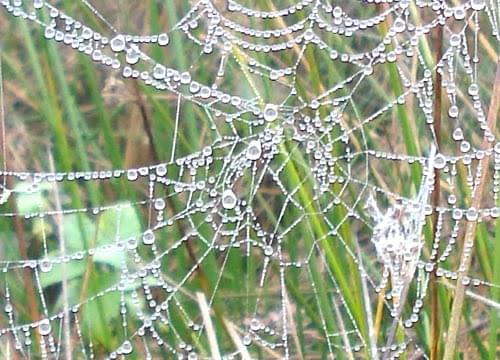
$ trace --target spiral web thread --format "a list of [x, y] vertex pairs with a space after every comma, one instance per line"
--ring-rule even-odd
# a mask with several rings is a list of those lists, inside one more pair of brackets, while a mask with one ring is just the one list
[[[389, 1], [345, 2], [303, 0], [291, 6], [265, 11], [230, 0], [224, 4], [203, 0], [195, 3], [171, 29], [156, 35], [128, 35], [102, 15], [98, 5], [80, 1], [106, 29], [101, 33], [45, 1], [0, 0], [3, 10], [42, 29], [46, 41], [85, 55], [107, 71], [174, 96], [177, 108], [170, 157], [153, 165], [136, 168], [69, 172], [14, 172], [4, 167], [1, 201], [3, 220], [13, 223], [17, 217], [42, 232], [43, 244], [33, 258], [1, 259], [1, 280], [3, 313], [0, 334], [4, 353], [47, 358], [71, 355], [84, 358], [129, 356], [207, 358], [296, 357], [311, 354], [399, 357], [402, 353], [428, 357], [415, 328], [421, 324], [431, 271], [453, 289], [460, 270], [460, 235], [467, 222], [483, 222], [488, 232], [499, 218], [500, 141], [487, 124], [488, 94], [483, 97], [479, 84], [488, 55], [481, 47], [481, 36], [489, 36], [498, 46], [498, 2], [479, 0], [450, 4], [439, 1]], [[384, 335], [374, 338], [371, 309], [363, 317], [353, 311], [352, 297], [345, 295], [350, 286], [334, 266], [349, 266], [359, 277], [357, 299], [369, 310], [383, 294], [385, 310], [402, 323], [404, 336], [386, 344]], [[73, 209], [64, 194], [66, 185], [106, 184], [129, 183], [138, 191], [134, 201], [127, 199]], [[419, 123], [419, 156], [400, 144], [390, 145], [376, 126], [402, 132], [398, 107], [413, 107]], [[120, 340], [112, 350], [95, 343], [95, 330], [85, 317], [106, 301], [118, 312], [106, 332]], [[183, 116], [187, 105], [199, 113], [210, 133], [198, 151], [185, 155], [181, 149], [184, 124], [194, 120]], [[150, 49], [174, 47], [174, 34], [192, 47], [195, 59], [187, 68], [155, 62]], [[32, 281], [40, 310], [40, 319], [30, 319], [16, 310], [16, 282], [27, 272]], [[436, 144], [433, 111], [436, 70], [441, 73], [448, 107], [443, 144]], [[83, 277], [70, 275], [74, 266], [97, 273], [105, 268], [116, 276], [82, 299], [67, 294], [82, 285]], [[496, 308], [487, 291], [498, 286], [483, 280], [480, 274], [464, 278], [475, 301]], [[439, 25], [444, 27], [443, 57], [434, 65], [422, 45]], [[382, 94], [376, 79], [388, 70], [388, 64], [394, 65], [402, 88], [400, 95]], [[435, 181], [435, 170], [439, 170], [443, 200], [437, 208], [429, 203]], [[314, 66], [320, 74], [337, 73], [335, 82], [314, 90]], [[415, 184], [403, 190], [386, 172], [397, 168]], [[485, 189], [481, 208], [467, 207], [476, 188], [484, 181]], [[8, 204], [25, 196], [38, 203], [10, 213]], [[203, 65], [211, 74], [211, 83], [199, 83], [196, 77]], [[232, 281], [241, 281], [241, 294], [233, 298], [227, 293]], [[437, 228], [431, 243], [425, 237], [432, 227], [430, 217], [437, 211]], [[299, 325], [310, 329], [301, 347], [295, 329]], [[227, 279], [226, 272], [239, 265], [242, 279]], [[193, 254], [185, 264], [175, 260], [188, 246]], [[202, 270], [207, 263], [218, 264], [217, 274], [207, 274]], [[358, 17], [354, 10], [368, 6], [372, 17]], [[54, 299], [54, 286], [62, 286], [65, 297]], [[488, 178], [482, 179], [480, 163], [491, 168]], [[89, 240], [96, 229], [105, 233], [95, 243]], [[310, 299], [309, 304], [298, 303], [297, 291]], [[465, 175], [465, 190], [460, 188], [460, 171]], [[96, 224], [105, 220], [112, 224], [103, 230]], [[311, 48], [315, 52], [317, 63], [308, 61]], [[229, 81], [235, 77], [247, 85], [236, 86]], [[71, 227], [82, 229], [80, 236], [70, 232]], [[402, 133], [396, 133], [393, 140], [403, 142]], [[411, 303], [405, 293], [412, 287]], [[147, 214], [144, 222], [137, 220], [140, 214]], [[381, 23], [389, 30], [380, 34]]]

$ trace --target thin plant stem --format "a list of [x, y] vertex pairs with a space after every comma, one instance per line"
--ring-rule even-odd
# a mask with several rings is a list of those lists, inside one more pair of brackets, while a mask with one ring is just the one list
[[[430, 356], [431, 360], [436, 360], [438, 356], [439, 337], [439, 306], [436, 267], [430, 275], [431, 318], [431, 349]], [[437, 149], [441, 150], [441, 122], [442, 100], [442, 75], [438, 66], [436, 70], [434, 107], [433, 112], [433, 126]], [[432, 217], [433, 232], [432, 241], [433, 246], [432, 251], [431, 261], [435, 262], [438, 252], [435, 246], [439, 242], [436, 238], [438, 222], [438, 214], [437, 210], [440, 200], [440, 174], [439, 169], [434, 169], [434, 187], [432, 195], [432, 206], [434, 210]], [[437, 33], [434, 40], [434, 45], [436, 52], [435, 64], [438, 64], [442, 57], [443, 25], [437, 25]]]
[[220, 360], [221, 358], [220, 351], [218, 347], [218, 343], [216, 335], [214, 326], [210, 316], [210, 307], [208, 303], [204, 294], [200, 292], [196, 293], [198, 303], [201, 311], [204, 326], [206, 330], [207, 335], [210, 349], [211, 353], [213, 359]]
[[[0, 55], [0, 136], [2, 164], [2, 169], [4, 173], [2, 181], [2, 196], [9, 196], [10, 192], [10, 186], [8, 186], [8, 178], [5, 174], [7, 171], [7, 155], [6, 140], [5, 117], [4, 94], [3, 80], [2, 63], [2, 58]], [[11, 352], [11, 341], [15, 343], [14, 337], [9, 336], [7, 352], [9, 359], [17, 359], [20, 357], [16, 351]], [[30, 309], [31, 317], [36, 316], [38, 319], [38, 315]], [[32, 299], [28, 299], [30, 304], [37, 303]], [[26, 269], [22, 275], [26, 278], [27, 271], [30, 271]], [[19, 230], [18, 229], [15, 223], [15, 231]], [[31, 294], [32, 298], [35, 295]], [[22, 226], [21, 228], [21, 234], [22, 232]], [[28, 273], [29, 278], [31, 278]], [[2, 328], [4, 325], [2, 323]], [[34, 310], [36, 311], [36, 307]]]
[[[8, 162], [7, 160], [8, 156], [5, 144], [5, 110], [3, 88], [3, 81], [1, 59], [0, 60], [0, 118], [2, 138], [2, 148], [4, 152], [2, 153], [4, 168], [4, 172], [3, 176], [6, 189], [13, 189], [15, 186], [11, 176], [5, 174], [9, 168]], [[23, 271], [23, 281], [26, 291], [26, 295], [28, 306], [28, 312], [32, 321], [38, 321], [40, 318], [33, 279], [29, 267], [25, 267]], [[18, 214], [18, 211], [15, 197], [11, 203], [11, 211], [16, 214], [13, 219], [14, 225], [14, 231], [16, 235], [19, 251], [21, 258], [28, 261], [28, 246], [25, 234], [22, 216]], [[37, 340], [40, 340], [40, 336], [37, 332]]]
[[[452, 360], [454, 357], [465, 295], [465, 290], [466, 284], [464, 280], [467, 278], [471, 263], [473, 252], [466, 249], [473, 249], [477, 223], [476, 221], [471, 221], [466, 224], [463, 243], [464, 247], [462, 253], [459, 273], [451, 311], [450, 321], [447, 333], [445, 349], [443, 360]], [[488, 113], [488, 126], [491, 132], [495, 133], [500, 102], [500, 64], [497, 59], [496, 74], [492, 92], [492, 96]], [[481, 199], [484, 188], [488, 170], [487, 158], [484, 158], [479, 161], [478, 168], [478, 174], [476, 180], [476, 185], [473, 193], [472, 208], [478, 209], [481, 204]], [[483, 144], [483, 148], [488, 147], [488, 140], [484, 137]]]
[[[61, 275], [63, 307], [64, 312], [63, 325], [64, 355], [66, 360], [72, 360], [71, 332], [70, 321], [68, 281], [67, 276], [67, 269], [66, 262], [61, 262]], [[66, 244], [64, 234], [64, 224], [62, 212], [62, 207], [57, 182], [54, 182], [54, 198], [57, 212], [55, 216], [55, 221], [57, 229], [57, 234], [59, 241], [60, 254], [62, 257], [66, 256]], [[54, 159], [49, 151], [49, 157], [50, 171], [55, 173]]]

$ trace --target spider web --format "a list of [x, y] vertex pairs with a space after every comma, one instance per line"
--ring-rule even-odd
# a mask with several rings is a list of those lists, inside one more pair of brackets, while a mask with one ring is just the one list
[[[481, 37], [489, 36], [498, 44], [498, 11], [494, 1], [474, 0], [454, 4], [438, 1], [388, 1], [344, 2], [303, 0], [291, 5], [269, 5], [268, 11], [235, 2], [201, 1], [192, 3], [168, 31], [147, 35], [129, 34], [113, 12], [83, 0], [79, 11], [92, 13], [93, 24], [84, 24], [78, 11], [71, 15], [47, 1], [1, 0], [3, 11], [41, 28], [47, 43], [58, 43], [58, 50], [87, 56], [120, 84], [128, 78], [167, 98], [175, 110], [172, 128], [150, 130], [152, 137], [160, 136], [169, 147], [155, 163], [131, 168], [59, 172], [49, 166], [44, 172], [18, 171], [3, 167], [2, 221], [40, 233], [41, 245], [14, 259], [2, 258], [0, 284], [3, 293], [0, 337], [5, 354], [16, 353], [23, 357], [116, 357], [243, 358], [293, 358], [347, 354], [377, 358], [410, 354], [427, 358], [426, 346], [416, 329], [430, 318], [423, 309], [432, 272], [451, 290], [465, 268], [462, 253], [471, 257], [473, 241], [459, 245], [468, 223], [481, 223], [490, 234], [499, 216], [500, 142], [487, 120], [490, 96], [478, 84], [491, 82], [479, 67], [495, 67]], [[479, 265], [463, 280], [473, 301], [483, 306], [498, 306], [487, 293], [497, 286], [486, 281]], [[436, 134], [433, 111], [436, 92], [436, 72], [441, 75], [447, 110], [442, 135]], [[377, 303], [384, 307], [383, 329], [395, 322], [404, 330], [396, 338], [387, 331], [377, 337], [373, 332]], [[408, 147], [404, 108], [419, 126], [409, 136], [418, 136], [417, 148]], [[32, 318], [16, 306], [32, 291], [39, 318]], [[434, 64], [432, 36], [440, 26], [443, 30], [442, 57]], [[430, 201], [438, 175], [440, 180], [441, 203], [434, 207]], [[15, 248], [18, 231], [2, 237], [5, 249]], [[97, 200], [82, 200], [76, 208], [72, 188], [83, 199], [95, 190]], [[386, 82], [396, 77], [400, 93], [388, 92]], [[195, 128], [205, 128], [201, 139], [189, 139]], [[108, 197], [106, 189], [122, 186], [126, 190]], [[114, 339], [108, 344], [98, 343], [103, 335]], [[155, 60], [164, 50], [168, 55], [163, 62]], [[472, 206], [474, 196], [481, 198], [480, 207]], [[179, 49], [186, 52], [187, 61], [180, 61]], [[303, 329], [304, 339], [298, 337], [297, 328]], [[482, 179], [484, 166], [491, 171]], [[437, 218], [433, 232], [431, 218]]]

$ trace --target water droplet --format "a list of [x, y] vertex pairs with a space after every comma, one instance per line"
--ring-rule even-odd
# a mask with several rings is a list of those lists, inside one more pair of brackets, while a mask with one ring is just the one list
[[474, 83], [469, 86], [468, 91], [469, 95], [474, 96], [478, 94], [479, 92], [479, 88], [477, 84]]
[[131, 68], [127, 66], [126, 65], [123, 69], [123, 77], [128, 78], [131, 76], [132, 76], [133, 72], [132, 68]]
[[167, 174], [167, 170], [166, 166], [162, 164], [163, 165], [158, 165], [156, 168], [156, 174], [161, 177], [165, 176]]
[[114, 52], [119, 52], [124, 51], [126, 47], [126, 43], [124, 35], [120, 34], [118, 35], [117, 35], [111, 39], [110, 44], [111, 50]]
[[237, 198], [233, 192], [232, 190], [228, 189], [224, 191], [222, 195], [222, 204], [225, 209], [232, 209], [236, 206], [237, 202]]
[[189, 72], [183, 72], [180, 76], [180, 82], [185, 85], [190, 83], [191, 81], [191, 76]]
[[464, 140], [464, 141], [461, 142], [460, 147], [460, 151], [464, 153], [465, 153], [469, 151], [471, 147], [469, 142]]
[[271, 256], [273, 254], [274, 250], [273, 250], [272, 246], [268, 245], [264, 247], [264, 254], [267, 256]]
[[194, 94], [198, 92], [198, 90], [199, 92], [201, 87], [199, 83], [192, 81], [194, 82], [191, 82], [189, 87], [189, 91]]
[[456, 105], [451, 105], [448, 111], [448, 114], [450, 118], [456, 118], [458, 116], [459, 112], [459, 110], [457, 106]]
[[472, 9], [478, 11], [482, 10], [485, 6], [485, 4], [484, 0], [471, 0], [470, 4]]
[[126, 55], [126, 59], [127, 63], [131, 65], [135, 64], [139, 61], [140, 57], [139, 53], [136, 48], [132, 47], [128, 49], [127, 50]]
[[126, 342], [125, 340], [121, 346], [121, 353], [124, 354], [128, 354], [132, 353], [133, 349], [133, 347], [130, 341], [126, 340]]
[[257, 160], [261, 157], [262, 151], [261, 142], [258, 140], [252, 140], [249, 144], [246, 153], [246, 157], [250, 160]]
[[52, 270], [53, 264], [52, 266], [52, 261], [49, 259], [45, 259], [41, 260], [39, 265], [42, 272], [48, 272]]
[[463, 140], [464, 138], [463, 130], [460, 128], [456, 128], [453, 132], [452, 136], [454, 140], [459, 141]]
[[49, 334], [51, 330], [51, 327], [50, 322], [48, 319], [44, 319], [38, 323], [38, 330], [40, 334], [40, 335], [44, 336]]
[[4, 311], [7, 313], [11, 313], [13, 311], [13, 307], [12, 304], [8, 303], [7, 303], [4, 308]]
[[158, 45], [163, 46], [164, 46], [168, 45], [169, 41], [169, 37], [168, 34], [164, 33], [160, 34], [159, 33], [157, 41]]
[[335, 6], [332, 11], [332, 15], [337, 18], [340, 18], [342, 16], [343, 12], [342, 8], [339, 6]]
[[463, 20], [465, 17], [466, 13], [464, 8], [462, 7], [457, 7], [454, 9], [453, 16], [454, 16], [456, 20]]
[[154, 232], [150, 229], [146, 230], [148, 231], [145, 231], [142, 238], [145, 245], [152, 245], [155, 241], [155, 236]]
[[460, 45], [461, 41], [461, 36], [458, 34], [452, 34], [450, 37], [450, 45], [456, 47]]
[[133, 169], [131, 169], [127, 171], [127, 178], [129, 181], [133, 181], [137, 180], [138, 176], [138, 174], [137, 170]]
[[157, 199], [156, 199], [154, 203], [154, 208], [158, 211], [160, 211], [164, 209], [166, 205], [165, 200], [161, 198]]
[[478, 211], [474, 208], [472, 207], [468, 209], [466, 213], [466, 219], [469, 221], [476, 221], [478, 218]]
[[249, 346], [250, 345], [252, 341], [250, 336], [249, 335], [245, 335], [242, 340], [242, 341], [245, 346]]
[[33, 6], [35, 9], [39, 9], [43, 7], [44, 5], [44, 1], [42, 0], [34, 0], [33, 2]]
[[133, 237], [132, 237], [127, 240], [127, 247], [129, 250], [133, 250], [137, 248], [137, 240]]
[[57, 18], [59, 15], [59, 10], [57, 8], [53, 7], [51, 7], [49, 12], [49, 16], [53, 18]]
[[314, 37], [314, 32], [310, 29], [309, 29], [305, 31], [304, 35], [304, 39], [306, 42], [310, 42]]
[[269, 122], [271, 122], [277, 119], [278, 115], [278, 109], [277, 105], [272, 104], [268, 104], [265, 106], [264, 113], [264, 119]]
[[208, 99], [211, 95], [212, 92], [210, 88], [206, 86], [202, 86], [200, 90], [200, 96], [203, 98]]
[[400, 33], [404, 31], [406, 28], [406, 24], [404, 20], [400, 18], [399, 18], [397, 19], [396, 19], [393, 25], [394, 30], [396, 33]]
[[164, 79], [166, 74], [166, 70], [165, 66], [158, 64], [156, 64], [153, 69], [153, 77], [158, 80], [160, 80]]
[[44, 33], [45, 38], [50, 39], [54, 38], [56, 32], [54, 28], [50, 27], [46, 27]]
[[454, 209], [452, 212], [452, 218], [455, 220], [459, 220], [461, 219], [463, 215], [463, 211], [460, 209]]
[[437, 154], [434, 159], [434, 168], [439, 169], [443, 169], [446, 165], [447, 161], [445, 156], [441, 154]]

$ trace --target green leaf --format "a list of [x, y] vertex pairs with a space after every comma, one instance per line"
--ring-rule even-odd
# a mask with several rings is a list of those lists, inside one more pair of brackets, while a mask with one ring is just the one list
[[77, 251], [86, 250], [86, 244], [92, 243], [91, 240], [95, 235], [95, 224], [86, 216], [79, 214], [69, 214], [64, 217], [63, 227], [63, 232], [64, 238], [66, 245], [67, 251], [75, 252]]
[[131, 205], [130, 203], [124, 203], [110, 211], [105, 211], [101, 216], [99, 220], [97, 243], [99, 245], [108, 244], [116, 241], [117, 240], [123, 240], [129, 237], [139, 235], [141, 232], [141, 225], [135, 209]]
[[117, 338], [114, 334], [110, 334], [110, 324], [118, 318], [120, 313], [119, 310], [120, 302], [119, 293], [110, 293], [103, 297], [100, 297], [89, 302], [84, 307], [84, 332], [90, 337], [109, 351], [117, 347]]
[[[120, 207], [115, 208], [113, 211], [107, 211], [103, 213], [99, 220], [97, 240], [98, 247], [99, 246], [111, 244], [117, 241], [122, 241], [132, 236], [138, 236], [141, 232], [141, 225], [135, 209], [131, 207], [129, 203], [125, 203]], [[106, 263], [116, 267], [120, 267], [122, 263], [126, 259], [124, 251], [110, 251], [104, 248], [98, 248], [94, 256], [96, 261]]]
[[44, 195], [43, 191], [51, 188], [50, 184], [46, 183], [40, 184], [37, 190], [33, 192], [31, 191], [32, 184], [28, 182], [24, 182], [16, 185], [14, 190], [16, 193], [16, 199], [17, 211], [22, 215], [39, 212], [47, 208], [47, 200]]
[[[63, 264], [52, 264], [52, 270], [48, 272], [44, 272], [40, 273], [40, 281], [43, 288], [62, 282], [62, 278], [61, 275], [63, 271]], [[86, 261], [71, 261], [65, 264], [65, 274], [68, 281], [76, 278], [84, 274], [86, 267]]]

